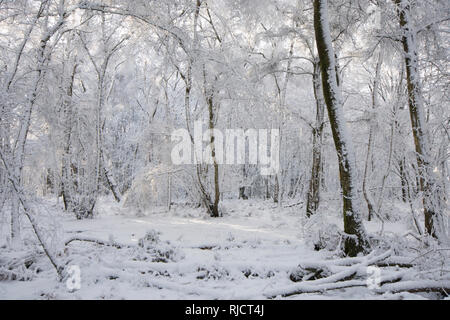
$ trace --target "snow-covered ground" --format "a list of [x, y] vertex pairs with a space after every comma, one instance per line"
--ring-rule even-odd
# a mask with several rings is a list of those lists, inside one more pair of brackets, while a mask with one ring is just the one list
[[[200, 209], [175, 207], [169, 212], [159, 209], [141, 216], [110, 201], [103, 199], [99, 207], [98, 215], [92, 220], [76, 220], [70, 216], [58, 214], [55, 218], [63, 227], [64, 233], [58, 236], [66, 240], [76, 237], [87, 239], [98, 239], [108, 243], [118, 244], [120, 248], [81, 241], [72, 241], [58, 258], [80, 269], [80, 290], [70, 290], [66, 282], [57, 282], [56, 273], [44, 255], [40, 256], [27, 281], [0, 281], [0, 299], [267, 299], [267, 292], [294, 285], [289, 277], [299, 264], [308, 264], [336, 257], [336, 253], [327, 250], [315, 251], [310, 234], [320, 232], [311, 223], [304, 220], [301, 206], [284, 207], [280, 208], [268, 201], [225, 201], [223, 205], [225, 214], [220, 218], [210, 218]], [[389, 294], [378, 294], [364, 287], [358, 287], [313, 294], [292, 295], [289, 299], [385, 299], [398, 298], [419, 299], [425, 296], [407, 293]], [[401, 222], [386, 224], [385, 232], [405, 233], [408, 228]], [[330, 210], [326, 224], [340, 223], [339, 212]], [[379, 221], [365, 224], [373, 234], [380, 230]], [[0, 259], [14, 255], [3, 246]], [[146, 234], [149, 235], [145, 241], [140, 241]]]

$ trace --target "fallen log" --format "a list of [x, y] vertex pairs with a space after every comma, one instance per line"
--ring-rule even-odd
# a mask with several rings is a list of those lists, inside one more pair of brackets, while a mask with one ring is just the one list
[[130, 248], [134, 247], [130, 245], [121, 244], [114, 241], [109, 241], [109, 242], [98, 239], [86, 237], [73, 237], [65, 241], [65, 246], [67, 246], [71, 243], [75, 241], [86, 242], [93, 243], [104, 246], [109, 246], [114, 247], [118, 249], [126, 248]]
[[[266, 297], [287, 296], [293, 295], [295, 294], [309, 292], [314, 292], [326, 290], [344, 288], [339, 286], [346, 282], [347, 287], [350, 284], [355, 287], [356, 282], [347, 282], [357, 274], [360, 269], [377, 263], [391, 256], [393, 251], [391, 250], [375, 257], [375, 251], [363, 258], [361, 263], [352, 266], [342, 271], [327, 277], [315, 280], [308, 281], [284, 288], [273, 290], [264, 294]], [[357, 282], [360, 287], [362, 282]], [[367, 281], [363, 281], [364, 287]], [[336, 284], [341, 281], [340, 285]]]
[[[377, 294], [396, 293], [408, 292], [411, 293], [426, 293], [433, 292], [442, 294], [445, 296], [450, 296], [450, 281], [425, 280], [409, 281], [401, 281], [405, 273], [400, 273], [398, 274], [381, 278], [380, 286], [381, 287], [369, 290]], [[350, 280], [346, 281], [331, 283], [317, 284], [303, 283], [297, 286], [295, 290], [290, 291], [283, 294], [272, 295], [270, 292], [265, 294], [266, 297], [272, 299], [278, 296], [287, 297], [300, 294], [311, 293], [322, 293], [334, 290], [359, 287], [367, 287], [367, 280]], [[306, 281], [310, 283], [314, 281]]]
[[446, 296], [450, 296], [450, 281], [424, 280], [412, 280], [410, 281], [403, 281], [396, 283], [392, 283], [384, 285], [379, 289], [375, 290], [378, 293], [388, 293], [386, 292], [394, 293], [409, 292], [409, 293], [432, 292], [440, 293]]
[[[323, 293], [329, 291], [348, 288], [359, 287], [367, 287], [368, 285], [367, 280], [347, 280], [338, 282], [317, 284], [317, 281], [306, 281], [297, 285], [295, 289], [285, 293], [281, 294], [274, 294], [269, 292], [264, 295], [268, 298], [272, 299], [278, 296], [287, 297], [300, 294], [311, 293]], [[395, 274], [381, 277], [379, 285], [381, 286], [380, 289], [372, 290], [376, 293], [380, 293], [382, 290], [384, 284], [396, 283], [404, 277], [405, 273], [403, 272], [399, 272]]]

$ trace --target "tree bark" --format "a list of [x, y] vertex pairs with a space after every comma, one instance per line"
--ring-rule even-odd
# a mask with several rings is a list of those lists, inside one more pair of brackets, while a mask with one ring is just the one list
[[361, 219], [361, 206], [357, 188], [356, 165], [355, 156], [343, 113], [343, 106], [340, 88], [338, 87], [336, 70], [335, 57], [330, 34], [330, 29], [328, 21], [328, 15], [327, 0], [314, 0], [314, 25], [316, 41], [320, 60], [321, 68], [323, 92], [327, 108], [334, 142], [337, 154], [339, 165], [340, 182], [342, 190], [343, 198], [344, 231], [346, 234], [344, 241], [344, 252], [349, 256], [354, 256], [369, 249], [369, 245], [367, 235]]
[[408, 102], [416, 155], [419, 177], [418, 187], [422, 193], [425, 221], [425, 230], [428, 235], [438, 238], [444, 235], [442, 218], [442, 191], [433, 173], [433, 169], [430, 163], [430, 147], [424, 114], [424, 109], [421, 94], [421, 89], [418, 68], [418, 55], [415, 40], [415, 33], [410, 19], [411, 17], [410, 4], [408, 0], [394, 0], [397, 7], [397, 13], [402, 34], [402, 43], [406, 68], [406, 75], [408, 95]]
[[67, 89], [66, 95], [63, 100], [63, 108], [65, 115], [65, 143], [64, 152], [62, 156], [62, 170], [61, 189], [64, 205], [65, 211], [71, 211], [73, 208], [73, 204], [72, 195], [74, 191], [73, 180], [74, 179], [71, 173], [71, 161], [70, 157], [71, 149], [72, 127], [72, 103], [73, 87], [77, 66], [77, 64], [74, 64], [71, 76], [69, 85]]
[[323, 139], [324, 117], [324, 104], [321, 81], [320, 74], [320, 65], [319, 61], [315, 61], [313, 75], [313, 86], [316, 105], [316, 124], [313, 130], [312, 162], [312, 168], [307, 197], [306, 213], [308, 217], [316, 213], [319, 206], [320, 198], [320, 188], [322, 177], [322, 145]]
[[380, 52], [378, 59], [376, 67], [375, 78], [373, 82], [372, 95], [372, 112], [370, 113], [369, 124], [369, 136], [367, 150], [365, 165], [363, 181], [363, 193], [368, 209], [368, 221], [371, 221], [372, 217], [376, 214], [375, 209], [375, 205], [367, 185], [370, 163], [372, 160], [373, 145], [374, 145], [376, 130], [376, 120], [374, 119], [375, 115], [374, 113], [378, 105], [378, 91], [380, 72], [382, 61], [382, 57]]
[[214, 173], [214, 201], [210, 205], [210, 213], [212, 217], [219, 217], [219, 204], [220, 198], [219, 175], [219, 168], [216, 157], [215, 140], [214, 131], [214, 103], [212, 94], [211, 92], [207, 98], [208, 109], [209, 115], [209, 121], [208, 123], [211, 135], [210, 137], [211, 153], [212, 158], [213, 162]]
[[[47, 50], [48, 43], [52, 37], [64, 24], [66, 16], [66, 12], [61, 12], [56, 23], [41, 37], [38, 47], [37, 54], [37, 66], [36, 64], [37, 73], [31, 86], [30, 96], [25, 106], [23, 117], [21, 121], [17, 139], [15, 140], [12, 152], [12, 157], [14, 164], [13, 170], [14, 177], [13, 177], [21, 190], [23, 184], [22, 177], [25, 158], [25, 148], [31, 123], [33, 110], [36, 103], [40, 84], [45, 72], [45, 66], [48, 61]], [[17, 238], [20, 233], [19, 219], [20, 199], [18, 195], [12, 197], [11, 224], [11, 237], [12, 243], [17, 244], [19, 239]], [[15, 189], [13, 187], [12, 189], [13, 194]], [[40, 17], [40, 13], [38, 13], [38, 17]]]
[[405, 157], [402, 157], [402, 159], [398, 161], [399, 171], [400, 178], [401, 182], [401, 186], [402, 200], [405, 204], [408, 200], [408, 193], [406, 177], [406, 171], [405, 164], [406, 160]]

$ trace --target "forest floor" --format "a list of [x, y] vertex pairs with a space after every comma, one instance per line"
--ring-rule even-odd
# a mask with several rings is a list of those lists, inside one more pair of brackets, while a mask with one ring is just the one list
[[[56, 273], [44, 255], [40, 255], [29, 270], [25, 270], [22, 281], [0, 280], [0, 299], [267, 299], [272, 291], [295, 284], [291, 279], [292, 272], [300, 265], [310, 265], [316, 262], [340, 258], [338, 251], [328, 250], [314, 251], [314, 245], [320, 235], [329, 236], [335, 230], [322, 225], [341, 227], [339, 211], [324, 207], [324, 214], [312, 222], [305, 221], [302, 206], [285, 204], [281, 208], [268, 201], [224, 201], [224, 216], [220, 218], [210, 218], [200, 209], [175, 207], [169, 212], [150, 210], [144, 215], [138, 216], [131, 210], [103, 198], [95, 218], [90, 220], [78, 220], [65, 214], [47, 213], [58, 227], [54, 237], [66, 241], [77, 238], [88, 240], [98, 239], [109, 245], [75, 240], [68, 244], [58, 258], [65, 261], [67, 266], [76, 266], [80, 271], [80, 288], [76, 290], [65, 282], [57, 282]], [[401, 293], [377, 293], [367, 287], [360, 287], [292, 295], [287, 299], [413, 299], [434, 298], [433, 294]], [[401, 241], [407, 241], [403, 235], [411, 228], [404, 218], [396, 222], [385, 224], [384, 234], [396, 234]], [[21, 253], [9, 251], [4, 244], [0, 252], [0, 260], [10, 259]], [[366, 224], [367, 229], [374, 234], [380, 231], [380, 222], [374, 221]], [[420, 254], [416, 253], [408, 257], [413, 260]], [[4, 229], [0, 235], [3, 239], [6, 233]]]

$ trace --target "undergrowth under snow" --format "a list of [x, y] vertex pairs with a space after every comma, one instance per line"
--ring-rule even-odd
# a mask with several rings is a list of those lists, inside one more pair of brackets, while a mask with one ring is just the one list
[[[56, 204], [49, 205], [49, 210], [54, 222], [62, 226], [64, 231], [55, 237], [61, 242], [74, 240], [61, 250], [58, 258], [68, 266], [79, 266], [81, 273], [81, 289], [69, 290], [66, 283], [57, 281], [56, 272], [42, 253], [31, 263], [11, 271], [3, 270], [4, 279], [0, 279], [0, 299], [267, 299], [268, 293], [295, 285], [296, 278], [305, 276], [298, 267], [317, 264], [342, 258], [339, 248], [340, 217], [337, 209], [325, 208], [323, 214], [307, 221], [300, 205], [279, 207], [270, 202], [254, 201], [225, 201], [223, 206], [224, 216], [220, 218], [209, 218], [202, 209], [176, 206], [169, 212], [154, 209], [138, 216], [108, 199], [103, 199], [99, 206], [97, 216], [91, 220], [77, 220], [73, 217], [61, 214]], [[407, 233], [409, 227], [404, 218], [394, 223], [387, 223], [381, 237], [379, 221], [365, 223], [367, 228], [374, 237], [379, 237], [380, 252], [390, 249], [408, 263], [414, 263], [414, 277], [423, 276], [423, 280], [437, 278], [450, 280], [449, 250], [424, 248], [416, 239], [406, 236], [393, 236]], [[380, 293], [363, 286], [353, 288], [292, 295], [287, 299], [409, 299], [438, 298], [437, 294], [399, 293]], [[3, 244], [0, 254], [0, 261], [14, 261], [15, 257], [40, 250], [33, 242], [31, 233], [24, 249], [19, 252], [10, 251]], [[389, 269], [383, 269], [382, 273], [399, 272], [399, 268], [394, 266]], [[75, 239], [96, 240], [103, 241], [105, 245]], [[329, 265], [337, 272], [343, 267]], [[327, 273], [328, 267], [320, 272]]]

